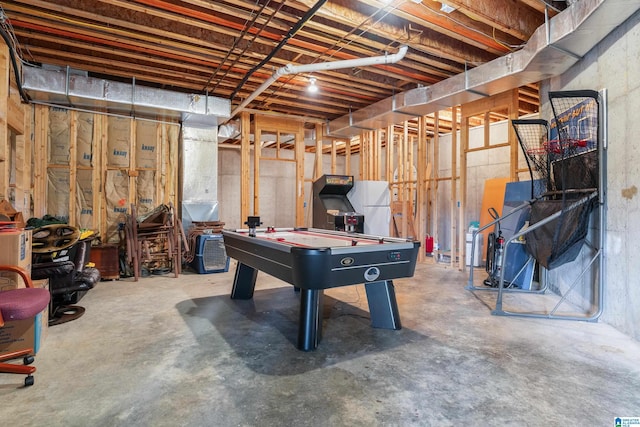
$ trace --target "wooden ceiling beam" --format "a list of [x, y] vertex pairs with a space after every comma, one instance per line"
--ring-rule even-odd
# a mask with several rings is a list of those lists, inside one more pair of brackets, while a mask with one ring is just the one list
[[[510, 0], [485, 0], [481, 1], [473, 0], [446, 0], [446, 4], [456, 8], [458, 13], [464, 14], [472, 20], [480, 22], [500, 31], [512, 36], [523, 42], [528, 40], [535, 31], [543, 22], [536, 15], [532, 14], [530, 8], [516, 1]], [[456, 12], [451, 12], [453, 17]]]
[[[188, 70], [201, 72], [204, 80], [210, 70], [206, 61], [197, 61], [197, 54], [192, 57], [174, 57], [170, 60], [165, 57], [157, 57], [146, 54], [148, 47], [142, 45], [140, 52], [130, 51], [123, 55], [128, 59], [137, 59], [143, 62], [150, 62], [173, 68], [188, 68]], [[344, 79], [340, 74], [328, 73], [321, 78], [323, 87], [333, 93], [337, 93], [341, 90], [350, 89], [352, 93], [344, 95], [345, 99], [352, 99], [359, 96], [354, 90], [371, 94], [369, 98], [362, 96], [365, 101], [370, 102], [376, 99], [377, 94], [394, 89], [390, 86], [382, 90], [379, 85], [373, 86], [359, 83], [357, 79], [353, 78], [348, 86], [344, 86]], [[36, 35], [31, 38], [54, 43], [64, 46], [74, 47], [88, 51], [92, 50], [110, 55], [117, 55], [122, 53], [120, 49], [113, 47], [102, 47], [76, 40], [67, 34], [60, 36], [40, 37]], [[270, 76], [257, 72], [250, 80], [256, 87]], [[55, 56], [53, 48], [46, 50], [41, 48], [40, 52], [47, 52], [49, 56]], [[16, 34], [27, 37], [32, 35], [25, 31], [18, 30]], [[106, 57], [98, 57], [103, 60], [106, 66], [112, 58]], [[237, 77], [238, 82], [245, 70], [238, 70]], [[299, 86], [306, 88], [307, 84], [306, 76]], [[32, 50], [37, 47], [30, 45], [28, 50]], [[298, 80], [303, 79], [296, 76]], [[235, 88], [229, 85], [230, 89]]]
[[[266, 57], [317, 0], [299, 0], [271, 2], [265, 6], [254, 0], [81, 0], [5, 0], [2, 5], [20, 43], [31, 51], [34, 61], [78, 68], [101, 78], [138, 82], [171, 90], [207, 93], [229, 98], [245, 75]], [[394, 0], [383, 4], [381, 0], [330, 0], [262, 67], [250, 76], [237, 93], [234, 102], [240, 102], [270, 77], [275, 70], [288, 64], [305, 64], [375, 56], [394, 51], [401, 43], [410, 46], [409, 53], [396, 64], [317, 72], [312, 73], [322, 90], [319, 95], [308, 95], [306, 88], [310, 74], [282, 76], [250, 106], [256, 110], [268, 110], [284, 114], [306, 114], [319, 120], [330, 120], [419, 85], [428, 85], [458, 74], [468, 66], [486, 62], [504, 54], [505, 43], [518, 42], [517, 38], [481, 21], [480, 17], [462, 8], [450, 15], [440, 12], [438, 2], [423, 0], [421, 4], [404, 0]], [[522, 88], [519, 104], [521, 112], [536, 111], [539, 96], [536, 84]], [[544, 19], [544, 14], [530, 7], [526, 0], [486, 0], [494, 5], [512, 1], [519, 4], [519, 10], [530, 10], [532, 19]], [[484, 7], [469, 0], [456, 0], [467, 8], [482, 12]], [[498, 112], [489, 119], [498, 120], [503, 114]], [[479, 38], [470, 38], [468, 32], [476, 32]], [[504, 27], [513, 26], [513, 22], [505, 21]], [[505, 18], [496, 13], [496, 20]]]
[[[427, 0], [419, 3], [408, 1], [396, 1], [387, 6], [391, 9], [391, 13], [417, 25], [432, 29], [441, 33], [442, 35], [459, 39], [470, 45], [490, 52], [496, 55], [501, 55], [506, 53], [510, 50], [504, 47], [504, 43], [497, 41], [489, 28], [476, 21], [460, 16], [455, 20], [443, 13], [439, 10], [440, 4]], [[382, 3], [378, 0], [361, 0], [365, 3], [373, 5], [379, 5]]]
[[[134, 78], [138, 81], [145, 81], [162, 85], [169, 85], [176, 79], [181, 79], [185, 87], [189, 87], [196, 91], [197, 84], [201, 84], [202, 79], [191, 73], [177, 71], [165, 70], [161, 74], [157, 68], [144, 66], [139, 64], [133, 69], [130, 63], [115, 60], [109, 61], [109, 67], [105, 66], [105, 62], [99, 60], [95, 57], [90, 55], [83, 55], [75, 52], [57, 51], [47, 49], [49, 55], [47, 64], [63, 67], [69, 66], [76, 69], [91, 72], [98, 73], [103, 75], [108, 74], [127, 80], [130, 80]], [[46, 55], [45, 50], [37, 47], [33, 47], [33, 51]]]
[[[347, 46], [350, 51], [357, 52], [361, 55], [371, 55], [372, 50], [377, 53], [381, 53], [388, 49], [388, 43], [384, 44], [374, 39], [369, 38], [365, 39], [356, 35], [345, 36], [345, 30], [338, 28], [335, 24], [329, 25], [311, 20], [298, 33], [299, 37], [316, 41], [321, 41], [329, 46]], [[463, 70], [459, 63], [469, 60], [469, 56], [459, 58], [456, 65], [443, 64], [442, 57], [449, 48], [438, 44], [431, 49], [431, 53], [440, 56], [439, 62], [426, 55], [417, 55], [410, 52], [404, 57], [413, 61], [417, 65], [411, 67], [427, 74], [446, 78]], [[384, 38], [397, 37], [398, 31], [405, 31], [394, 28], [392, 33], [375, 30], [371, 32]], [[199, 0], [192, 0], [188, 2], [213, 9], [218, 9], [217, 3], [213, 4]], [[299, 17], [281, 13], [276, 16], [282, 20], [293, 24]], [[429, 44], [434, 42], [432, 37], [424, 40], [425, 48], [419, 50], [425, 54]], [[326, 61], [333, 59], [330, 54], [324, 55], [320, 54], [313, 59], [322, 59]], [[471, 58], [479, 61], [490, 60], [494, 56], [488, 56], [484, 58]], [[412, 39], [409, 31], [407, 40]], [[289, 3], [288, 6], [293, 7], [294, 3]], [[332, 39], [326, 35], [333, 35]], [[424, 83], [433, 83], [429, 80]]]
[[[372, 21], [370, 16], [361, 12], [354, 7], [347, 7], [343, 4], [336, 1], [328, 1], [316, 14], [330, 21], [334, 21], [346, 27], [357, 28], [364, 32], [383, 37], [393, 42], [411, 41], [411, 45], [419, 45], [425, 53], [460, 63], [467, 61], [478, 62], [486, 62], [505, 51], [495, 41], [485, 38], [487, 43], [479, 43], [472, 39], [467, 39], [464, 35], [450, 30], [444, 31], [436, 25], [426, 27], [425, 22], [411, 17], [407, 20], [420, 26], [416, 29], [400, 27], [389, 24], [384, 21], [377, 21], [373, 24], [366, 24]], [[315, 4], [315, 0], [300, 0], [292, 3], [293, 8], [297, 2], [309, 7]], [[489, 44], [499, 46], [495, 49], [488, 47]], [[453, 38], [451, 39], [441, 37], [442, 34]], [[407, 19], [407, 14], [402, 14], [403, 19]], [[394, 10], [392, 14], [398, 14], [398, 10]]]
[[[100, 34], [102, 38], [113, 40], [121, 37], [125, 37], [130, 40], [141, 39], [154, 44], [159, 51], [165, 48], [179, 50], [184, 49], [185, 44], [194, 49], [201, 48], [201, 54], [205, 57], [220, 52], [220, 57], [229, 50], [229, 45], [223, 40], [218, 43], [214, 43], [199, 39], [174, 33], [169, 34], [168, 32], [150, 27], [143, 28], [135, 23], [103, 16], [98, 16], [84, 11], [72, 11], [67, 8], [63, 8], [46, 1], [36, 0], [29, 0], [39, 7], [52, 5], [50, 11], [70, 14], [75, 14], [84, 19], [99, 19], [100, 24], [85, 22], [69, 20], [68, 15], [54, 15], [44, 12], [39, 13], [31, 8], [8, 4], [3, 4], [4, 9], [20, 15], [20, 20], [24, 22], [36, 23], [51, 28], [65, 28], [71, 32], [76, 32], [87, 36]], [[210, 49], [209, 53], [204, 49]], [[12, 17], [11, 21], [16, 20]]]
[[[122, 37], [134, 37], [129, 33], [125, 32], [121, 32], [119, 37], [110, 39], [117, 44], [109, 48], [92, 47], [82, 41], [77, 41], [71, 42], [74, 36], [70, 33], [63, 33], [63, 28], [57, 29], [49, 28], [46, 32], [51, 33], [58, 32], [64, 37], [64, 41], [58, 38], [59, 43], [64, 44], [68, 40], [70, 45], [82, 47], [99, 51], [108, 52], [115, 54], [120, 53], [128, 59], [133, 58], [148, 62], [152, 61], [175, 67], [186, 66], [190, 61], [192, 70], [202, 71], [205, 76], [208, 70], [203, 67], [198, 67], [192, 63], [207, 65], [207, 62], [198, 59], [199, 55], [197, 53], [191, 54], [189, 58], [169, 54], [176, 51], [160, 47], [161, 50], [166, 51], [162, 58], [171, 57], [175, 60], [182, 61], [186, 63], [176, 63], [175, 61], [171, 64], [167, 61], [163, 59], [157, 60], [149, 53], [156, 49], [156, 45], [151, 43], [146, 45], [139, 43], [136, 44], [140, 53], [136, 53], [131, 51], [125, 52], [121, 49], [131, 46], [121, 44]], [[380, 85], [360, 85], [357, 78], [352, 78], [349, 87], [352, 89], [356, 88], [361, 91], [379, 92]], [[331, 81], [338, 82], [345, 80], [340, 74], [334, 72], [334, 78], [331, 78], [332, 73], [328, 73], [329, 77], [323, 79], [329, 81], [328, 85], [331, 86]], [[268, 75], [265, 75], [255, 81], [257, 85], [268, 78]], [[27, 26], [18, 21], [16, 25], [18, 28]], [[105, 73], [106, 71], [106, 64], [110, 61], [105, 58]], [[351, 93], [350, 99], [358, 95]], [[240, 75], [246, 71], [239, 70]], [[108, 44], [108, 41], [103, 41], [102, 44]], [[390, 86], [387, 91], [393, 90]], [[372, 97], [369, 102], [376, 99]], [[258, 72], [255, 77], [259, 77]], [[165, 84], [170, 84], [170, 82], [165, 82]], [[181, 54], [188, 54], [185, 52]]]
[[519, 0], [524, 4], [530, 8], [544, 15], [546, 9], [550, 17], [552, 17], [556, 15], [567, 7], [567, 1], [552, 1], [548, 2], [544, 0]]
[[[233, 34], [244, 29], [242, 24], [234, 22], [228, 18], [202, 12], [161, 0], [138, 0], [134, 2], [121, 0], [99, 0], [109, 4], [145, 13], [156, 17], [185, 23], [198, 27], [204, 26], [212, 31]], [[418, 82], [422, 81], [420, 76], [398, 67], [394, 66], [379, 65], [374, 67], [370, 67], [373, 73], [378, 68], [380, 74], [387, 74], [402, 75], [404, 79], [411, 79]], [[326, 49], [318, 45], [317, 41], [307, 42], [299, 38], [291, 38], [288, 45], [304, 48], [303, 54], [313, 51], [320, 53]], [[277, 34], [270, 31], [250, 28], [248, 32], [273, 41], [278, 41], [282, 38], [282, 34]], [[333, 51], [332, 54], [339, 59], [354, 59], [358, 57], [343, 51]], [[153, 7], [145, 7], [136, 3], [138, 3]]]

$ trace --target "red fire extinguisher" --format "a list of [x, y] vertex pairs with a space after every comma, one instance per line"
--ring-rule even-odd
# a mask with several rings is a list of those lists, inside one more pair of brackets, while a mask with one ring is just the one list
[[432, 236], [428, 235], [426, 235], [425, 242], [425, 251], [428, 255], [429, 254], [433, 253], [434, 247], [434, 240]]

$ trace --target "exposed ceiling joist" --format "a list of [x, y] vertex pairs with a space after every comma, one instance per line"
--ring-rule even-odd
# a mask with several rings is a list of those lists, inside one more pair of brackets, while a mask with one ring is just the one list
[[[267, 57], [298, 21], [316, 5], [317, 0], [220, 0], [215, 2], [207, 0], [7, 0], [2, 6], [18, 42], [19, 53], [26, 61], [82, 70], [93, 76], [188, 93], [200, 92], [229, 99], [235, 107], [249, 96], [277, 69], [291, 63], [296, 65], [370, 57], [395, 52], [401, 44], [409, 47], [407, 55], [399, 63], [313, 73], [320, 91], [312, 96], [306, 90], [310, 75], [295, 75], [280, 79], [248, 106], [251, 110], [301, 116], [322, 122], [330, 121], [411, 89], [429, 86], [517, 50], [544, 20], [547, 13], [551, 17], [567, 6], [562, 2], [553, 2], [553, 8], [546, 8], [541, 0], [453, 0], [444, 2], [456, 9], [450, 13], [440, 11], [441, 2], [430, 0], [329, 0], [297, 31], [271, 59], [245, 79], [250, 70]], [[523, 114], [538, 111], [537, 87], [521, 89], [520, 109]], [[237, 88], [237, 97], [230, 98]]]

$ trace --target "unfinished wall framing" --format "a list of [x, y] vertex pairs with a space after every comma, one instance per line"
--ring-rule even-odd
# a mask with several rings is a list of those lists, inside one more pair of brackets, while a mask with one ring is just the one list
[[415, 226], [417, 179], [417, 171], [414, 154], [416, 147], [415, 136], [409, 133], [408, 122], [403, 122], [401, 132], [396, 132], [393, 128], [387, 130], [387, 157], [389, 158], [387, 175], [391, 193], [391, 235], [401, 237], [418, 239], [417, 231]]
[[[519, 118], [519, 103], [518, 88], [496, 95], [465, 104], [461, 106], [460, 155], [459, 213], [457, 231], [454, 222], [452, 217], [452, 236], [457, 237], [458, 255], [457, 267], [461, 270], [465, 268], [465, 253], [466, 249], [465, 238], [469, 222], [468, 196], [469, 178], [468, 174], [469, 170], [468, 162], [470, 154], [490, 150], [495, 154], [499, 150], [507, 150], [505, 165], [508, 165], [508, 180], [513, 182], [518, 180], [519, 149], [516, 136], [511, 126], [507, 126], [506, 140], [496, 143], [491, 143], [491, 128], [490, 113], [495, 112], [506, 112], [507, 122]], [[470, 123], [473, 117], [480, 117], [483, 122], [483, 132], [481, 138], [476, 138], [481, 144], [477, 143], [472, 147], [470, 140]], [[476, 191], [472, 193], [476, 198], [472, 204], [479, 207], [478, 193], [478, 184], [483, 185], [485, 180], [489, 176], [477, 175], [473, 178]], [[481, 212], [477, 218], [482, 219], [485, 213]], [[501, 203], [498, 210], [502, 210]], [[451, 242], [456, 242], [454, 237]]]
[[0, 48], [0, 200], [7, 200], [16, 210], [22, 212], [23, 218], [27, 218], [31, 215], [32, 209], [31, 196], [33, 181], [32, 169], [33, 149], [31, 136], [33, 127], [31, 108], [21, 100], [10, 64], [8, 47], [3, 44]]
[[[466, 249], [465, 239], [469, 221], [478, 219], [485, 180], [505, 175], [512, 181], [518, 180], [523, 170], [515, 136], [504, 123], [495, 121], [495, 117], [518, 118], [518, 89], [417, 118], [417, 129], [414, 121], [372, 131], [364, 131], [359, 135], [360, 151], [357, 162], [360, 169], [359, 179], [386, 179], [390, 185], [393, 218], [390, 232], [395, 235], [414, 238], [424, 243], [426, 235], [434, 237], [434, 244], [439, 245], [438, 259], [447, 262], [453, 267], [463, 269]], [[426, 122], [433, 123], [434, 131], [432, 139], [426, 133]], [[425, 259], [422, 250], [419, 259]], [[443, 134], [442, 129], [452, 130]]]
[[[418, 171], [417, 185], [419, 189], [416, 201], [415, 221], [418, 229], [417, 235], [423, 240], [427, 235], [433, 237], [436, 248], [435, 255], [439, 261], [449, 263], [451, 267], [463, 269], [466, 249], [465, 238], [470, 221], [483, 220], [480, 216], [486, 180], [501, 177], [508, 181], [526, 179], [523, 175], [524, 168], [515, 137], [508, 125], [508, 118], [518, 117], [518, 89], [445, 110], [442, 110], [418, 119], [418, 129], [421, 120], [432, 121], [434, 130], [432, 140], [419, 141], [422, 131], [418, 131], [417, 157], [415, 161]], [[503, 121], [496, 121], [495, 117], [505, 117]], [[420, 177], [421, 172], [427, 176]]]
[[[305, 221], [304, 216], [304, 124], [301, 122], [259, 115], [255, 115], [253, 124], [254, 144], [254, 156], [253, 209], [254, 215], [261, 215], [260, 202], [273, 205], [262, 211], [262, 219], [278, 226], [277, 205], [288, 195], [294, 198], [293, 202], [295, 214], [294, 222], [297, 227], [304, 226]], [[291, 171], [295, 177], [295, 180], [285, 179], [280, 179], [280, 173], [268, 174], [269, 170], [278, 171], [281, 167]], [[294, 150], [282, 150], [281, 143], [285, 140], [293, 140]], [[271, 143], [265, 144], [265, 148], [271, 148], [272, 156], [263, 151], [263, 136], [270, 136]], [[261, 190], [261, 183], [265, 184], [267, 192]], [[271, 163], [270, 168], [265, 170], [267, 163]], [[269, 219], [269, 213], [275, 214]], [[261, 175], [261, 165], [264, 167]]]
[[34, 168], [34, 216], [41, 217], [47, 214], [64, 219], [70, 224], [83, 229], [92, 229], [99, 232], [103, 241], [119, 241], [119, 226], [123, 223], [132, 203], [136, 204], [139, 215], [150, 211], [160, 204], [177, 203], [177, 162], [171, 162], [170, 158], [178, 158], [179, 124], [153, 121], [41, 105], [37, 105], [34, 112], [36, 129], [34, 144], [36, 154]]
[[[219, 161], [220, 185], [220, 217], [228, 228], [243, 228], [248, 215], [259, 215], [265, 226], [289, 227], [294, 226], [311, 227], [311, 194], [312, 183], [323, 174], [350, 174], [350, 167], [345, 159], [351, 159], [352, 141], [341, 138], [333, 138], [325, 136], [322, 122], [303, 119], [293, 119], [279, 115], [245, 112], [240, 113], [241, 127], [240, 146], [220, 143]], [[313, 132], [306, 128], [309, 137], [305, 138], [305, 123], [314, 125]], [[262, 140], [260, 144], [254, 144], [258, 137]]]

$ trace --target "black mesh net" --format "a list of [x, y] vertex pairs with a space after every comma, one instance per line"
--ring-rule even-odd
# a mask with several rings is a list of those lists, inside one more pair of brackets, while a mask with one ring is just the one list
[[549, 154], [549, 162], [551, 170], [552, 191], [564, 191], [571, 190], [597, 191], [599, 171], [598, 162], [598, 111], [597, 92], [591, 91], [578, 91], [576, 92], [553, 92], [549, 94], [554, 117], [550, 125]]
[[562, 210], [561, 216], [532, 231], [526, 236], [526, 250], [542, 265], [549, 270], [575, 260], [581, 249], [588, 232], [589, 217], [594, 205], [593, 199], [581, 201], [577, 200], [573, 209], [567, 209], [564, 200], [538, 200], [532, 205], [530, 223], [532, 225], [549, 217]]
[[547, 150], [548, 144], [549, 126], [547, 120], [513, 120], [512, 123], [520, 145], [525, 155], [531, 179], [531, 198], [536, 198], [547, 192], [552, 190], [551, 186], [549, 158]]
[[599, 180], [598, 135], [598, 112], [597, 91], [574, 91], [570, 92], [553, 92], [549, 94], [554, 117], [550, 124], [543, 120], [514, 120], [513, 125], [528, 165], [532, 181], [532, 198], [536, 199], [531, 208], [531, 225], [544, 220], [559, 212], [558, 217], [529, 233], [526, 240], [527, 250], [540, 264], [550, 270], [576, 258], [587, 236], [590, 214], [596, 204]]

